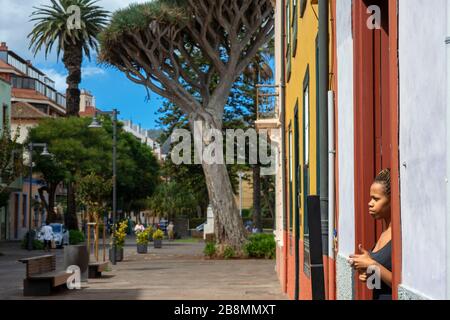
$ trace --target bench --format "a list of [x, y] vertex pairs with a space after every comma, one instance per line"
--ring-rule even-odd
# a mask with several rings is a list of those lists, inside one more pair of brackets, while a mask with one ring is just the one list
[[24, 280], [24, 287], [23, 292], [24, 296], [42, 296], [51, 295], [53, 288], [65, 285], [71, 274], [66, 272], [65, 270], [61, 271], [56, 271], [56, 255], [45, 255], [29, 258], [19, 259], [18, 261], [26, 264], [26, 277]]
[[89, 271], [88, 278], [99, 278], [102, 276], [102, 272], [106, 271], [108, 269], [109, 263], [107, 262], [89, 262]]

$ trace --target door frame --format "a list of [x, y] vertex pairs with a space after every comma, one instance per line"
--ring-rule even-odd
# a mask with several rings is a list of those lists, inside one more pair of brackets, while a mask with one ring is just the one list
[[[375, 111], [377, 103], [374, 93], [374, 87], [376, 79], [380, 80], [378, 72], [366, 72], [373, 69], [374, 61], [374, 32], [367, 27], [368, 14], [367, 10], [368, 4], [363, 0], [354, 0], [353, 4], [354, 62], [354, 107], [355, 193], [355, 252], [359, 251], [357, 245], [361, 244], [367, 249], [371, 249], [380, 230], [367, 213], [368, 194], [376, 171], [376, 149], [377, 145], [375, 131], [376, 120]], [[393, 299], [397, 298], [397, 288], [401, 278], [401, 239], [400, 216], [399, 180], [398, 127], [399, 123], [398, 118], [398, 33], [397, 0], [388, 3], [389, 16], [384, 18], [389, 20], [389, 38], [386, 42], [389, 46], [388, 62], [388, 69], [389, 85], [380, 90], [389, 89], [389, 97], [384, 100], [384, 104], [389, 103], [388, 109], [389, 117], [383, 117], [389, 127], [388, 136], [383, 137], [383, 143], [391, 145], [389, 159], [381, 165], [391, 167], [392, 242], [393, 246], [392, 258], [393, 270]], [[356, 289], [356, 299], [371, 299], [372, 293], [360, 282], [355, 277]]]

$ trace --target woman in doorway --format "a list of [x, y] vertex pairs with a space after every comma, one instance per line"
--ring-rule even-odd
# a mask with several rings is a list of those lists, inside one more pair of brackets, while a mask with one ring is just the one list
[[350, 256], [350, 263], [359, 274], [359, 280], [366, 283], [369, 279], [368, 270], [370, 266], [370, 271], [375, 270], [379, 275], [381, 279], [381, 285], [373, 289], [373, 300], [392, 300], [392, 258], [391, 241], [392, 237], [391, 224], [391, 204], [390, 200], [391, 192], [391, 184], [390, 169], [385, 169], [378, 174], [373, 183], [370, 190], [369, 214], [375, 219], [384, 221], [386, 229], [381, 235], [372, 251], [365, 250], [360, 243], [359, 248], [361, 254], [355, 254]]

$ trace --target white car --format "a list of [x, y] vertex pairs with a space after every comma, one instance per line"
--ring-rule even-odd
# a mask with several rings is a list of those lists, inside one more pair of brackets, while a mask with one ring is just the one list
[[[53, 235], [53, 239], [55, 242], [56, 246], [60, 248], [64, 246], [65, 245], [69, 245], [69, 233], [68, 231], [63, 224], [59, 223], [51, 223], [50, 226], [52, 227]], [[40, 231], [38, 234], [38, 240], [43, 241], [43, 233]]]

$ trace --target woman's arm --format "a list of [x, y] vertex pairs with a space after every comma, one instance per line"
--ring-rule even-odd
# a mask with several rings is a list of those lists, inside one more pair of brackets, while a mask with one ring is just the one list
[[359, 249], [363, 253], [359, 255], [355, 254], [350, 256], [350, 263], [355, 270], [366, 272], [368, 267], [374, 265], [379, 268], [380, 272], [381, 280], [390, 287], [392, 287], [392, 272], [387, 269], [382, 265], [377, 262], [370, 256], [369, 252], [360, 246]]
[[390, 271], [382, 265], [375, 261], [374, 265], [379, 268], [380, 272], [381, 280], [387, 285], [392, 288], [392, 272]]

